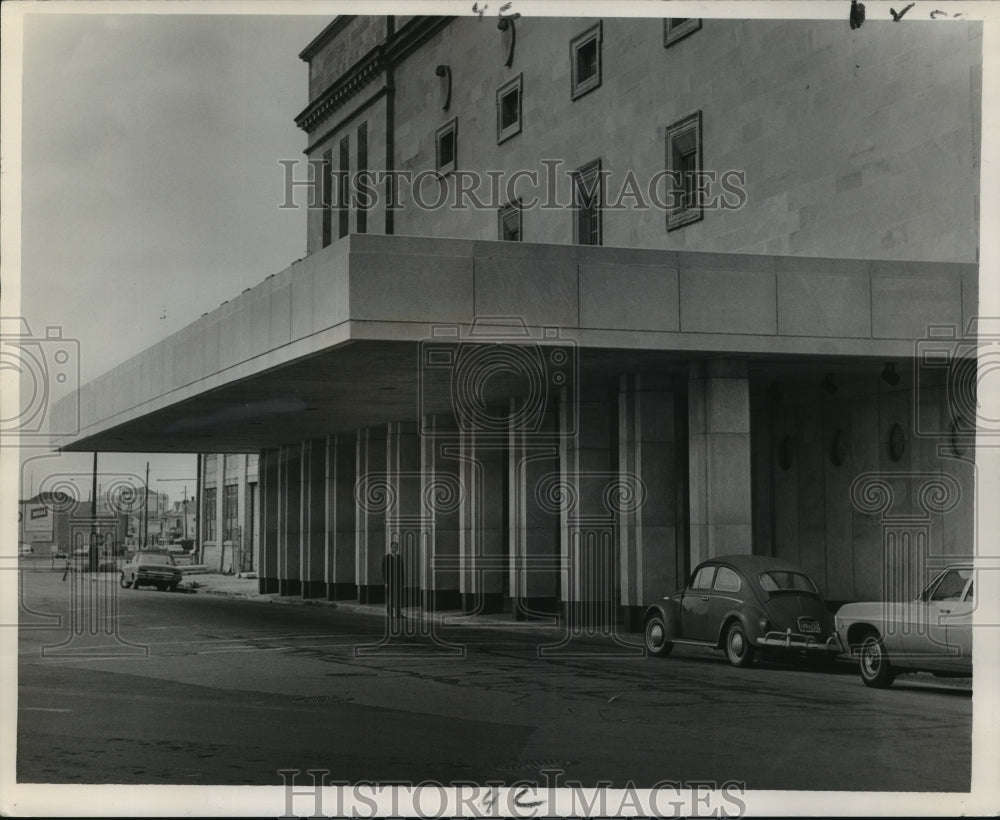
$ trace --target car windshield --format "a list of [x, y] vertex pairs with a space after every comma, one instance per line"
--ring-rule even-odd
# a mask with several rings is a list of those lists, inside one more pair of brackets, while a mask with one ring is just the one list
[[173, 565], [173, 559], [169, 554], [157, 552], [142, 552], [137, 555], [136, 560], [142, 562], [158, 564]]
[[763, 589], [767, 592], [801, 591], [815, 594], [819, 592], [809, 577], [801, 573], [790, 571], [774, 571], [760, 573], [760, 582]]

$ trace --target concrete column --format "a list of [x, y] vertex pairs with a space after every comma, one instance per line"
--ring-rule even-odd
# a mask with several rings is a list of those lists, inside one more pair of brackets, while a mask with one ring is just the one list
[[[511, 424], [509, 440], [509, 491], [510, 594], [515, 603], [518, 618], [557, 612], [560, 599], [560, 519], [558, 510], [547, 496], [549, 476], [558, 476], [560, 467], [556, 412], [552, 410], [545, 415], [539, 428], [528, 430], [515, 424]], [[513, 399], [511, 417], [515, 419], [520, 400]]]
[[460, 589], [463, 609], [468, 612], [502, 612], [504, 575], [507, 568], [506, 557], [507, 453], [506, 441], [492, 433], [482, 434], [475, 431], [464, 431], [460, 436], [460, 484], [466, 490], [460, 510]]
[[403, 559], [404, 577], [403, 607], [419, 606], [421, 570], [430, 536], [430, 518], [423, 515], [423, 477], [421, 473], [421, 448], [416, 422], [393, 422], [388, 425], [386, 445], [386, 472], [394, 503], [386, 510], [386, 527], [383, 554], [388, 551], [393, 537], [398, 538], [400, 553]]
[[358, 593], [356, 573], [357, 505], [355, 495], [355, 488], [357, 480], [357, 434], [340, 434], [327, 438], [326, 514], [326, 595], [329, 600], [344, 600], [356, 598]]
[[461, 482], [457, 428], [452, 417], [444, 415], [425, 415], [423, 419], [423, 434], [421, 438], [421, 471], [423, 482], [422, 498], [423, 514], [430, 523], [427, 547], [421, 567], [420, 583], [424, 608], [429, 611], [460, 608], [459, 575], [460, 509], [466, 491]]
[[690, 367], [688, 389], [689, 427], [689, 485], [691, 560], [692, 567], [708, 557], [729, 553], [748, 554], [752, 553], [752, 524], [749, 385], [745, 360], [718, 359], [705, 362], [693, 362]]
[[260, 539], [260, 552], [258, 560], [258, 591], [262, 594], [270, 594], [278, 591], [278, 503], [279, 496], [278, 475], [279, 451], [275, 449], [261, 450], [259, 464], [259, 479], [261, 508], [260, 513], [261, 528]]
[[301, 595], [302, 544], [301, 515], [302, 493], [302, 444], [282, 445], [279, 468], [279, 591], [281, 595]]
[[563, 561], [562, 595], [569, 625], [592, 627], [613, 622], [617, 593], [617, 510], [615, 506], [619, 476], [613, 466], [613, 436], [617, 439], [617, 430], [612, 431], [613, 413], [609, 388], [604, 383], [590, 386], [581, 386], [572, 396], [565, 390], [560, 402], [559, 419], [561, 432], [560, 469], [565, 488], [560, 506], [560, 549]]
[[646, 606], [681, 586], [685, 572], [685, 557], [679, 532], [686, 514], [684, 488], [685, 479], [679, 459], [682, 455], [677, 442], [676, 396], [667, 378], [644, 374], [622, 376], [620, 380], [618, 424], [619, 448], [619, 471], [622, 476], [633, 476], [641, 487], [641, 498], [621, 512], [618, 522], [621, 602], [628, 628], [633, 632], [642, 629], [641, 617]]
[[326, 508], [325, 501], [326, 479], [326, 443], [324, 439], [313, 439], [302, 442], [301, 479], [302, 483], [300, 519], [302, 550], [302, 597], [307, 598], [320, 598], [326, 595], [325, 573], [326, 569]]
[[391, 491], [388, 487], [385, 473], [387, 460], [386, 426], [359, 429], [357, 441], [356, 526], [356, 555], [355, 564], [358, 598], [361, 603], [382, 603], [386, 598], [381, 572], [381, 563], [386, 550], [386, 517]]

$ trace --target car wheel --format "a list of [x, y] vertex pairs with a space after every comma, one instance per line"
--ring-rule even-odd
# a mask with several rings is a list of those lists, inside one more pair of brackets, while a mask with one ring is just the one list
[[178, 589], [178, 584], [176, 583], [173, 583], [169, 584], [168, 588], [170, 592], [174, 592]]
[[132, 581], [132, 588], [138, 590], [140, 586], [138, 575], [134, 575]]
[[120, 575], [119, 583], [121, 588], [128, 588], [129, 584], [123, 571]]
[[649, 654], [665, 658], [671, 652], [673, 645], [667, 638], [667, 631], [663, 617], [658, 614], [654, 614], [647, 620], [645, 628], [645, 645]]
[[727, 659], [734, 667], [747, 667], [753, 662], [755, 654], [755, 648], [750, 642], [740, 622], [735, 620], [730, 626], [727, 632], [725, 642], [725, 648]]
[[859, 654], [859, 670], [862, 681], [868, 686], [876, 688], [885, 688], [891, 685], [895, 677], [895, 673], [892, 667], [883, 643], [879, 635], [871, 634], [866, 637], [861, 646]]

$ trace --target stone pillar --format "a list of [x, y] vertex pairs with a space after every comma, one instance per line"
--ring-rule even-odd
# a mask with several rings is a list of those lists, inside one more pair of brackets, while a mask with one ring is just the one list
[[[509, 494], [510, 592], [518, 619], [556, 613], [561, 599], [560, 582], [560, 513], [544, 495], [549, 489], [546, 477], [558, 474], [560, 468], [556, 412], [550, 409], [543, 418], [539, 428], [528, 430], [511, 423], [509, 441]], [[521, 399], [512, 399], [511, 416], [516, 418]]]
[[563, 567], [562, 594], [568, 624], [589, 628], [613, 623], [617, 594], [617, 544], [616, 511], [610, 502], [619, 477], [612, 467], [612, 413], [609, 388], [604, 383], [579, 388], [574, 396], [564, 392], [560, 402], [559, 422], [562, 434], [560, 452], [560, 471], [567, 488], [560, 509], [560, 542]]
[[261, 529], [260, 538], [260, 552], [258, 560], [258, 591], [262, 594], [270, 594], [278, 591], [278, 508], [279, 492], [278, 473], [279, 453], [277, 449], [261, 450], [259, 462], [260, 510]]
[[359, 429], [357, 441], [356, 468], [357, 478], [355, 491], [357, 520], [356, 527], [356, 580], [359, 602], [364, 603], [382, 603], [385, 599], [385, 591], [381, 573], [381, 563], [386, 550], [386, 514], [391, 490], [386, 485], [385, 471], [387, 460], [386, 426]]
[[301, 523], [302, 485], [302, 453], [301, 444], [300, 443], [280, 447], [279, 476], [279, 529], [278, 533], [279, 555], [279, 594], [284, 595], [300, 595], [302, 590], [301, 579], [302, 558]]
[[302, 597], [307, 598], [319, 598], [326, 596], [326, 506], [325, 502], [326, 480], [326, 441], [322, 439], [313, 439], [302, 442], [301, 538], [302, 542]]
[[393, 422], [388, 425], [386, 444], [386, 473], [392, 501], [386, 510], [385, 539], [382, 555], [388, 551], [393, 538], [397, 538], [404, 571], [403, 607], [420, 606], [420, 591], [421, 569], [430, 535], [430, 519], [424, 517], [422, 500], [423, 482], [421, 471], [421, 449], [416, 422]]
[[690, 364], [688, 391], [689, 425], [689, 486], [691, 561], [692, 567], [709, 557], [724, 554], [750, 554], [752, 550], [752, 525], [749, 385], [745, 360], [715, 359]]
[[326, 593], [328, 600], [344, 600], [357, 598], [358, 593], [356, 571], [357, 505], [355, 494], [357, 478], [357, 434], [341, 434], [327, 437], [326, 500]]
[[623, 375], [620, 380], [618, 424], [620, 474], [636, 476], [644, 497], [621, 513], [618, 526], [621, 602], [629, 631], [640, 631], [643, 627], [641, 620], [646, 606], [683, 585], [686, 558], [679, 533], [681, 523], [686, 516], [683, 475], [679, 461], [680, 453], [676, 437], [676, 396], [665, 376], [643, 375]]
[[421, 443], [421, 471], [423, 482], [422, 496], [423, 514], [430, 524], [427, 548], [421, 567], [420, 583], [424, 608], [429, 611], [460, 608], [459, 577], [460, 509], [466, 492], [460, 481], [459, 450], [456, 424], [451, 416], [430, 414], [423, 417]]
[[459, 446], [460, 464], [459, 479], [465, 493], [460, 510], [460, 588], [463, 609], [467, 612], [494, 613], [502, 611], [504, 578], [506, 568], [506, 515], [507, 441], [492, 432], [482, 433], [474, 430], [461, 432]]

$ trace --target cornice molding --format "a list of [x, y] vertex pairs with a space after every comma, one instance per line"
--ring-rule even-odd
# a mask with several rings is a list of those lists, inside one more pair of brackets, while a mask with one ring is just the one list
[[[385, 42], [378, 44], [339, 77], [295, 118], [296, 125], [311, 134], [321, 124], [388, 68], [398, 64], [451, 22], [455, 16], [421, 16], [410, 21]], [[312, 42], [303, 53], [312, 57], [321, 46], [327, 44], [335, 33], [343, 28], [342, 18], [338, 18]]]

